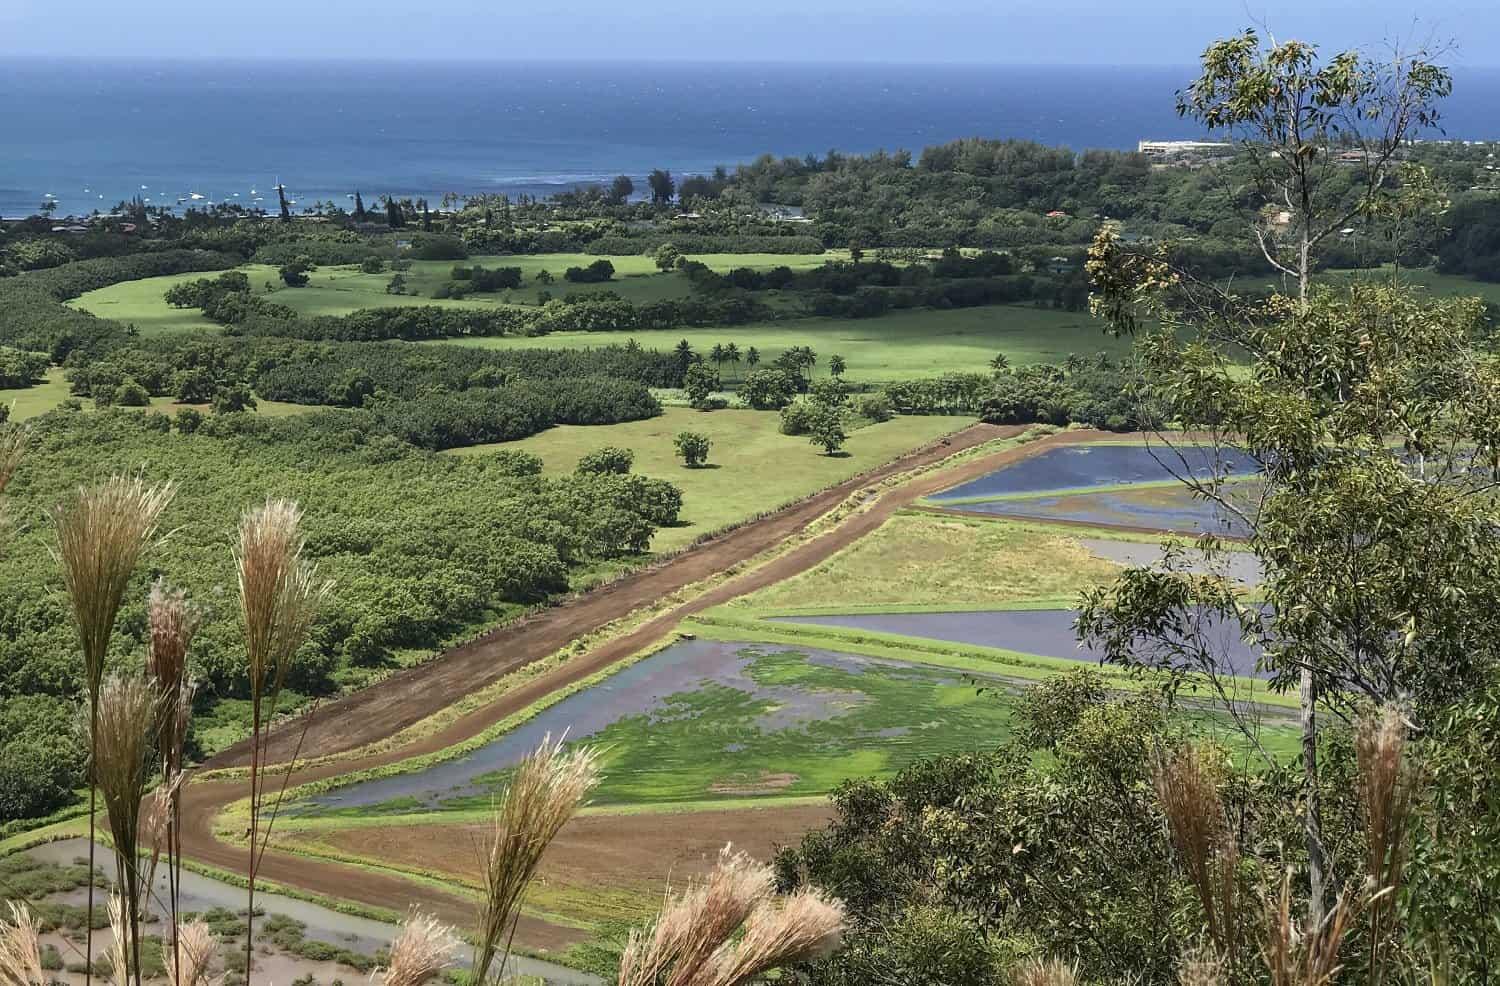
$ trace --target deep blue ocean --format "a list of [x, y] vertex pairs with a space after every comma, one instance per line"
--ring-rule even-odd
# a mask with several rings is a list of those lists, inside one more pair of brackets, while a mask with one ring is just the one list
[[[106, 208], [137, 193], [157, 203], [230, 201], [274, 207], [273, 185], [280, 178], [301, 207], [320, 199], [343, 202], [358, 188], [369, 203], [380, 195], [441, 197], [445, 192], [549, 192], [622, 173], [639, 176], [658, 166], [689, 174], [758, 157], [921, 147], [963, 136], [1030, 139], [1073, 148], [1132, 148], [1138, 139], [1201, 136], [1173, 112], [1173, 93], [1192, 77], [1192, 68], [644, 63], [456, 63], [85, 60], [4, 59], [0, 64], [0, 216], [27, 215], [50, 193], [64, 214]], [[1450, 137], [1500, 139], [1500, 70], [1469, 70], [1457, 74], [1454, 96], [1445, 107]]]

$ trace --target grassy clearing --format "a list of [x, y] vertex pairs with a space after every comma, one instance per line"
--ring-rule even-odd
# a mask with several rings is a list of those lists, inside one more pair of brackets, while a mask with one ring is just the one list
[[[561, 277], [570, 266], [586, 266], [600, 257], [586, 254], [546, 254], [521, 256], [477, 256], [457, 263], [467, 266], [521, 267], [525, 281], [520, 289], [453, 300], [437, 300], [431, 296], [438, 286], [450, 281], [454, 261], [415, 261], [404, 274], [409, 293], [392, 296], [386, 289], [394, 271], [365, 275], [356, 265], [326, 266], [312, 272], [308, 286], [295, 289], [285, 287], [274, 266], [249, 264], [238, 268], [248, 275], [256, 294], [269, 296], [307, 316], [344, 314], [363, 308], [415, 305], [479, 308], [505, 304], [537, 304], [537, 291], [545, 289], [559, 297], [573, 290], [588, 293], [609, 290], [639, 302], [686, 296], [692, 291], [684, 275], [659, 273], [652, 257], [638, 255], [607, 257], [616, 269], [615, 280], [601, 284], [570, 284]], [[162, 276], [123, 283], [86, 293], [71, 303], [79, 309], [135, 325], [145, 336], [180, 331], [219, 331], [221, 327], [203, 318], [196, 310], [171, 309], [162, 297], [175, 284], [214, 275], [218, 272]], [[768, 269], [783, 265], [805, 271], [832, 260], [847, 259], [847, 251], [831, 251], [821, 255], [711, 254], [693, 257], [722, 272], [737, 267]], [[548, 286], [538, 282], [535, 275], [546, 269], [556, 280]]]
[[[1457, 275], [1442, 274], [1433, 269], [1403, 269], [1398, 273], [1402, 285], [1419, 287], [1437, 298], [1456, 297], [1479, 297], [1489, 302], [1500, 303], [1500, 283], [1485, 282]], [[1384, 281], [1388, 284], [1393, 272], [1391, 266], [1387, 265], [1380, 268], [1365, 270], [1344, 270], [1331, 272], [1332, 276], [1354, 280]]]
[[[837, 352], [848, 363], [847, 380], [876, 382], [955, 372], [987, 372], [988, 360], [1001, 351], [1015, 364], [1058, 362], [1070, 353], [1125, 353], [1130, 343], [1105, 336], [1100, 324], [1087, 314], [1024, 306], [992, 306], [942, 311], [925, 309], [898, 311], [870, 319], [805, 318], [705, 329], [680, 329], [626, 334], [556, 333], [537, 340], [514, 337], [450, 340], [434, 343], [500, 348], [544, 347], [588, 348], [633, 338], [645, 348], [669, 349], [685, 337], [696, 350], [707, 352], [714, 344], [734, 342], [742, 352], [754, 345], [767, 364], [789, 346], [810, 345], [821, 358], [816, 372], [825, 372], [826, 357]], [[728, 383], [748, 370], [744, 365], [723, 368]]]
[[[780, 435], [778, 413], [745, 410], [697, 411], [669, 406], [661, 416], [647, 420], [600, 426], [558, 426], [523, 440], [454, 450], [453, 454], [479, 454], [499, 448], [513, 448], [541, 456], [548, 472], [571, 472], [581, 455], [608, 444], [635, 451], [635, 472], [671, 481], [684, 491], [683, 525], [659, 531], [651, 546], [658, 551], [679, 548], [704, 534], [771, 509], [858, 474], [911, 449], [969, 424], [971, 419], [938, 417], [905, 417], [853, 431], [846, 447], [847, 457], [831, 457], [821, 454], [805, 437]], [[684, 429], [705, 433], [713, 442], [708, 468], [687, 469], [676, 456], [672, 439]]]
[[[44, 382], [29, 388], [17, 389], [0, 389], [0, 405], [10, 405], [12, 409], [11, 418], [18, 421], [34, 417], [55, 409], [59, 404], [73, 396], [61, 367], [52, 367], [47, 372]], [[274, 401], [258, 400], [257, 413], [268, 416], [283, 416], [301, 413], [315, 409], [308, 406]], [[174, 403], [171, 397], [156, 397], [151, 399], [150, 410], [171, 414], [183, 406], [192, 406], [207, 413], [208, 405], [181, 405]], [[85, 410], [93, 409], [92, 400], [82, 399]]]
[[945, 517], [922, 513], [900, 513], [870, 534], [807, 572], [728, 604], [728, 610], [774, 610], [857, 605], [900, 604], [902, 608], [929, 605], [960, 606], [998, 606], [1020, 601], [1072, 596], [1085, 587], [1105, 583], [1118, 571], [1118, 566], [1092, 555], [1073, 539], [1037, 526]]

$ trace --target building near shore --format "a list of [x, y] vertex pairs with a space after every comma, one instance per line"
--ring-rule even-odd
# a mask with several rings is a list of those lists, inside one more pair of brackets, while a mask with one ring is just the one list
[[1230, 142], [1191, 140], [1139, 140], [1138, 145], [1138, 152], [1150, 158], [1174, 158], [1194, 156], [1207, 156], [1228, 153], [1234, 149]]

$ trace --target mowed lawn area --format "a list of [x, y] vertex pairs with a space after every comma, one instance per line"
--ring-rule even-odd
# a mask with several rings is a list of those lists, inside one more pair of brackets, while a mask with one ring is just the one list
[[[789, 346], [811, 346], [820, 358], [814, 373], [825, 373], [827, 356], [838, 353], [846, 359], [848, 380], [874, 382], [929, 376], [950, 372], [989, 372], [988, 363], [998, 353], [1004, 353], [1014, 365], [1059, 362], [1069, 354], [1126, 353], [1131, 343], [1107, 336], [1101, 324], [1089, 315], [1028, 306], [1005, 305], [947, 310], [920, 309], [896, 311], [870, 319], [804, 318], [716, 328], [697, 328], [628, 333], [556, 333], [537, 339], [510, 337], [441, 340], [433, 345], [466, 345], [487, 348], [585, 348], [623, 342], [632, 338], [646, 349], [669, 349], [684, 339], [705, 356], [715, 344], [735, 343], [742, 353], [754, 345], [766, 365]], [[749, 370], [745, 363], [722, 367], [723, 382], [731, 387]]]
[[[677, 549], [702, 535], [812, 493], [888, 461], [906, 451], [968, 425], [973, 419], [953, 417], [901, 417], [853, 431], [846, 446], [847, 457], [828, 457], [812, 446], [806, 437], [781, 435], [778, 413], [743, 410], [698, 411], [671, 406], [660, 416], [642, 421], [596, 426], [558, 426], [520, 441], [455, 449], [449, 454], [474, 455], [500, 448], [524, 450], [541, 457], [548, 473], [570, 472], [582, 455], [607, 444], [631, 449], [635, 454], [634, 472], [671, 481], [683, 490], [682, 526], [660, 530], [651, 546], [658, 551]], [[672, 439], [685, 429], [703, 433], [713, 441], [708, 468], [687, 469], [676, 456]]]
[[[558, 297], [570, 292], [591, 293], [610, 290], [632, 301], [642, 302], [688, 296], [692, 290], [684, 274], [658, 272], [652, 257], [637, 255], [607, 257], [617, 271], [611, 282], [575, 285], [562, 279], [567, 267], [583, 267], [601, 258], [593, 255], [572, 253], [517, 256], [478, 256], [462, 261], [414, 261], [403, 274], [408, 293], [396, 296], [386, 290], [395, 271], [366, 275], [355, 265], [325, 266], [313, 271], [305, 288], [287, 288], [273, 266], [250, 264], [237, 268], [248, 275], [256, 294], [292, 308], [306, 316], [341, 315], [364, 308], [421, 305], [472, 308], [509, 304], [537, 305], [539, 291], [546, 290]], [[180, 282], [216, 276], [217, 272], [161, 276], [123, 283], [86, 293], [71, 303], [82, 310], [135, 325], [145, 336], [180, 331], [218, 331], [221, 327], [203, 318], [195, 309], [174, 309], [162, 299], [166, 291]], [[525, 281], [520, 289], [451, 300], [431, 297], [438, 286], [450, 282], [453, 266], [521, 267]], [[693, 257], [720, 272], [739, 267], [769, 269], [784, 265], [797, 270], [812, 269], [832, 260], [847, 260], [847, 250], [811, 255], [747, 254], [706, 254]], [[555, 280], [549, 285], [535, 280], [540, 271], [547, 270]]]

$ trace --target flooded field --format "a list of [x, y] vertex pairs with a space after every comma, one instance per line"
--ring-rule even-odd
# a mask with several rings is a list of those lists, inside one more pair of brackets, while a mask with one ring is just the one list
[[[1247, 525], [1215, 503], [1198, 498], [1185, 488], [1176, 486], [1152, 487], [1107, 492], [1038, 496], [965, 503], [959, 508], [966, 512], [1047, 521], [1059, 521], [1174, 533], [1195, 536], [1206, 533], [1230, 537], [1245, 537], [1248, 533]], [[1234, 496], [1248, 498], [1252, 493], [1252, 482], [1234, 486]]]
[[462, 757], [416, 772], [357, 783], [313, 798], [293, 810], [311, 814], [394, 812], [487, 807], [503, 785], [506, 771], [548, 735], [591, 742], [605, 748], [604, 779], [593, 800], [602, 805], [824, 793], [847, 777], [884, 774], [922, 756], [992, 745], [1008, 731], [1010, 705], [993, 697], [976, 701], [972, 681], [940, 669], [822, 650], [685, 639], [546, 709], [513, 731]]
[[[1068, 609], [1044, 610], [1000, 610], [973, 612], [861, 614], [774, 617], [775, 622], [830, 626], [1007, 649], [1033, 655], [1091, 662], [1098, 662], [1101, 653], [1080, 644], [1074, 631], [1075, 611]], [[1224, 668], [1240, 675], [1265, 677], [1255, 669], [1260, 652], [1240, 639], [1236, 628], [1209, 619], [1206, 629], [1218, 652], [1224, 656]]]
[[1016, 495], [1132, 483], [1171, 481], [1175, 476], [1191, 475], [1202, 477], [1213, 475], [1247, 476], [1258, 470], [1252, 460], [1232, 450], [1217, 450], [1207, 446], [1186, 445], [1169, 448], [1161, 444], [1145, 445], [1082, 445], [1057, 447], [928, 498], [936, 502]]
[[[256, 896], [257, 911], [264, 910], [266, 918], [279, 917], [300, 923], [305, 940], [321, 942], [371, 959], [391, 942], [399, 931], [394, 925], [341, 912], [306, 901], [260, 890]], [[315, 961], [262, 946], [257, 959], [259, 974], [286, 983], [300, 976], [313, 975], [318, 981], [359, 981], [365, 978], [362, 972], [333, 961]], [[242, 914], [246, 899], [245, 889], [184, 869], [180, 899], [182, 910], [201, 913], [217, 909]], [[553, 986], [598, 986], [599, 978], [548, 962], [515, 955], [505, 969], [509, 974], [536, 977]], [[25, 851], [25, 855], [47, 866], [72, 867], [87, 857], [87, 839], [74, 838], [41, 845]], [[43, 902], [81, 908], [86, 900], [86, 888], [78, 887], [46, 897]], [[153, 912], [160, 913], [167, 898], [167, 878], [164, 865], [155, 876]], [[69, 962], [81, 957], [81, 943], [55, 934], [55, 946]], [[111, 941], [108, 931], [95, 936], [95, 955], [102, 955]], [[104, 873], [112, 872], [109, 852], [101, 850], [98, 859]], [[468, 949], [459, 947], [453, 956], [460, 965], [467, 963]], [[145, 934], [160, 934], [159, 919], [149, 922]], [[61, 980], [83, 982], [80, 974], [58, 975]], [[105, 894], [96, 894], [96, 907], [103, 909]]]

